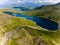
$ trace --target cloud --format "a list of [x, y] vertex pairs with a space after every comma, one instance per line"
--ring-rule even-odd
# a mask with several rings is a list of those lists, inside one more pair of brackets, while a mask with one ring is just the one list
[[39, 3], [56, 3], [60, 2], [60, 0], [17, 0], [17, 2], [24, 3], [24, 2], [28, 2]]
[[9, 4], [20, 3], [29, 2], [40, 3], [48, 2], [51, 3], [51, 2], [56, 3], [60, 2], [60, 0], [0, 0], [0, 5], [5, 5]]
[[45, 2], [60, 2], [60, 0], [16, 0], [19, 1], [30, 2], [34, 2], [38, 1]]
[[60, 0], [39, 0], [39, 2], [56, 2], [54, 3], [59, 2], [60, 2]]

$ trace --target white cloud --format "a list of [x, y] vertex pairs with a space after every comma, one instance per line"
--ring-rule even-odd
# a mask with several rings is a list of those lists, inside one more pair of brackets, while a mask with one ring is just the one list
[[60, 2], [60, 0], [0, 0], [0, 5], [5, 5], [10, 4], [19, 3], [30, 2], [39, 2], [40, 3], [47, 2], [52, 3], [50, 2], [56, 3]]
[[60, 0], [39, 0], [39, 2], [60, 2]]
[[41, 3], [45, 4], [43, 3], [51, 4], [55, 4], [59, 2], [60, 2], [60, 0], [40, 0], [37, 2]]

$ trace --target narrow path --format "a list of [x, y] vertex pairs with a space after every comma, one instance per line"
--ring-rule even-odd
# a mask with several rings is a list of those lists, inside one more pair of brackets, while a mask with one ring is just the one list
[[6, 32], [2, 39], [1, 44], [2, 45], [6, 45], [6, 43], [12, 35], [12, 32]]
[[7, 41], [10, 39], [11, 39], [13, 33], [18, 30], [22, 28], [18, 27], [14, 30], [9, 32], [5, 32], [5, 33], [3, 37], [0, 45], [6, 45]]
[[[58, 43], [53, 39], [51, 39], [51, 43], [52, 42], [56, 45], [60, 45], [60, 43]], [[59, 40], [58, 39], [58, 41], [59, 41]]]

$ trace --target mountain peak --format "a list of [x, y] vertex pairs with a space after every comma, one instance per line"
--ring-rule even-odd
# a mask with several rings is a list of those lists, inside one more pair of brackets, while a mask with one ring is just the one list
[[58, 3], [59, 5], [60, 3], [60, 2]]
[[56, 4], [59, 5], [60, 5], [60, 1], [59, 3]]

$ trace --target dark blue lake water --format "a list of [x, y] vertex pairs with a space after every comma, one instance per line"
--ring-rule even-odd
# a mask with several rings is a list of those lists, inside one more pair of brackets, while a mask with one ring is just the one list
[[39, 17], [34, 17], [22, 14], [17, 14], [19, 13], [13, 14], [11, 13], [13, 12], [3, 12], [5, 13], [13, 16], [26, 18], [26, 19], [35, 21], [37, 25], [38, 25], [46, 29], [51, 30], [57, 30], [58, 28], [58, 23], [48, 19]]

